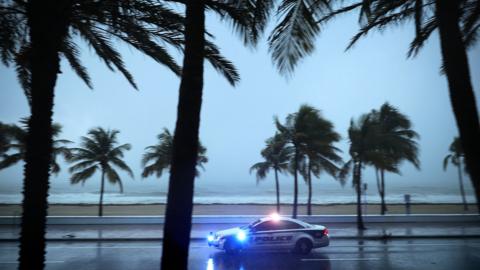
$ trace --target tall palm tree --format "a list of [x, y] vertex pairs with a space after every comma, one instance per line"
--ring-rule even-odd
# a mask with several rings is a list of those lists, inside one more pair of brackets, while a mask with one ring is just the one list
[[297, 218], [298, 194], [298, 174], [301, 173], [301, 165], [306, 157], [305, 155], [310, 138], [309, 136], [315, 131], [316, 126], [316, 122], [318, 119], [318, 110], [308, 105], [302, 105], [297, 112], [288, 115], [286, 118], [285, 124], [281, 124], [279, 120], [275, 118], [275, 123], [279, 134], [282, 138], [292, 150], [293, 154], [292, 153], [290, 163], [292, 173], [294, 176], [294, 189], [292, 217]]
[[296, 1], [282, 0], [277, 12], [281, 19], [270, 35], [269, 40], [270, 50], [275, 64], [282, 74], [289, 74], [293, 72], [300, 59], [312, 53], [314, 49], [316, 39], [322, 28], [323, 24], [344, 13], [359, 11], [360, 32], [354, 36], [347, 49], [351, 48], [359, 39], [374, 29], [382, 30], [392, 26], [396, 26], [408, 21], [414, 21], [416, 34], [408, 53], [409, 56], [415, 56], [436, 29], [439, 33], [443, 63], [442, 68], [448, 80], [451, 103], [459, 131], [462, 144], [465, 150], [465, 160], [476, 194], [478, 210], [480, 213], [480, 165], [480, 141], [476, 138], [480, 136], [480, 123], [471, 80], [466, 50], [473, 47], [479, 39], [477, 38], [480, 30], [480, 0], [401, 0], [397, 1], [385, 0], [332, 1], [326, 0], [300, 0]]
[[[23, 126], [24, 127], [20, 127], [16, 125], [9, 125], [6, 131], [9, 135], [13, 143], [9, 143], [7, 146], [9, 150], [14, 150], [14, 152], [10, 154], [6, 154], [2, 155], [0, 162], [0, 170], [7, 168], [14, 165], [20, 161], [23, 161], [25, 158], [26, 146], [26, 139], [28, 132], [27, 127], [28, 119], [25, 118], [20, 121]], [[66, 146], [74, 142], [68, 140], [62, 139], [55, 139], [60, 135], [62, 128], [61, 124], [55, 123], [52, 125], [53, 133], [53, 142], [51, 164], [51, 172], [54, 174], [58, 174], [60, 171], [60, 166], [57, 161], [57, 156], [62, 156], [67, 160], [71, 155], [71, 149]]]
[[[0, 2], [0, 58], [5, 65], [15, 64], [17, 75], [31, 107], [31, 113], [25, 158], [25, 170], [23, 211], [20, 238], [20, 269], [43, 269], [45, 256], [45, 221], [50, 169], [49, 165], [52, 148], [52, 122], [54, 90], [57, 77], [60, 72], [60, 58], [64, 57], [78, 76], [90, 87], [92, 87], [86, 68], [81, 64], [77, 42], [81, 40], [85, 41], [110, 69], [120, 71], [132, 86], [137, 88], [133, 78], [126, 68], [120, 55], [112, 43], [113, 40], [124, 42], [180, 75], [181, 69], [167, 51], [165, 45], [178, 49], [183, 49], [184, 17], [178, 14], [162, 2], [155, 0], [138, 0], [126, 1], [106, 0], [102, 1], [90, 0], [51, 0], [47, 1], [25, 0], [9, 0]], [[217, 47], [213, 43], [207, 42], [204, 55], [212, 65], [230, 81], [235, 79], [238, 75], [230, 62], [222, 57]]]
[[[147, 5], [148, 1], [104, 1], [52, 0], [46, 1], [24, 0], [0, 2], [1, 20], [7, 24], [0, 24], [0, 33], [2, 33], [1, 56], [3, 63], [15, 63], [18, 76], [29, 101], [31, 109], [31, 116], [29, 120], [25, 154], [23, 211], [20, 236], [19, 269], [43, 269], [45, 257], [45, 219], [47, 211], [47, 200], [52, 150], [52, 123], [54, 90], [58, 74], [60, 73], [60, 57], [64, 56], [78, 75], [90, 86], [90, 79], [79, 59], [79, 52], [76, 42], [82, 38], [97, 53], [110, 69], [116, 68], [134, 85], [133, 78], [126, 69], [119, 54], [110, 42], [114, 37], [125, 42], [180, 74], [180, 69], [164, 49], [153, 40], [159, 39], [167, 42], [175, 42], [174, 31], [167, 32], [145, 27], [152, 24], [160, 24], [160, 18], [166, 18]], [[165, 20], [162, 25], [170, 25]]]
[[365, 229], [362, 216], [361, 201], [362, 171], [363, 167], [370, 164], [375, 163], [375, 161], [382, 158], [376, 150], [377, 142], [379, 138], [378, 126], [371, 118], [371, 114], [365, 114], [355, 121], [352, 120], [348, 131], [350, 143], [349, 153], [351, 158], [343, 167], [339, 177], [345, 180], [351, 172], [353, 176], [352, 183], [354, 188], [355, 188], [357, 200], [357, 227], [360, 231]]
[[387, 210], [385, 199], [385, 172], [400, 173], [399, 166], [402, 161], [407, 161], [411, 163], [418, 169], [420, 165], [418, 158], [418, 145], [416, 141], [419, 136], [412, 128], [411, 122], [408, 117], [400, 112], [394, 107], [387, 103], [381, 106], [379, 111], [374, 110], [370, 113], [372, 121], [378, 126], [379, 138], [377, 141], [377, 150], [383, 158], [373, 161], [372, 165], [376, 168], [377, 174], [377, 186], [381, 199], [381, 214], [384, 215]]
[[87, 137], [81, 137], [81, 148], [72, 148], [73, 153], [69, 161], [75, 163], [70, 168], [70, 172], [73, 173], [71, 177], [71, 184], [83, 183], [93, 176], [98, 170], [101, 175], [100, 195], [98, 216], [103, 216], [103, 201], [105, 182], [105, 176], [110, 183], [119, 185], [120, 191], [123, 194], [123, 185], [121, 179], [116, 170], [116, 168], [120, 169], [128, 173], [130, 177], [134, 177], [132, 171], [126, 163], [122, 160], [124, 152], [131, 149], [131, 144], [124, 144], [118, 145], [117, 135], [119, 134], [119, 130], [106, 130], [100, 127], [89, 130]]
[[[145, 148], [148, 151], [143, 155], [142, 164], [144, 168], [142, 173], [142, 177], [145, 178], [154, 174], [159, 179], [162, 175], [164, 170], [169, 170], [171, 164], [173, 145], [173, 137], [168, 129], [166, 127], [163, 132], [157, 136], [159, 143], [155, 145], [149, 146]], [[197, 159], [197, 167], [204, 169], [203, 164], [207, 163], [208, 159], [206, 155], [206, 148], [199, 142], [199, 151]], [[197, 168], [196, 173], [197, 177], [200, 173], [199, 171]]]
[[463, 165], [464, 154], [463, 150], [462, 145], [459, 138], [455, 137], [449, 148], [450, 154], [449, 154], [444, 158], [443, 165], [444, 170], [446, 170], [450, 162], [452, 165], [457, 167], [458, 173], [460, 190], [462, 198], [462, 202], [464, 207], [464, 211], [468, 211], [468, 205], [466, 201], [463, 179], [462, 171], [464, 166]]
[[[186, 7], [185, 16], [185, 43], [183, 69], [180, 86], [176, 125], [174, 134], [172, 160], [165, 223], [161, 265], [162, 269], [187, 269], [193, 202], [195, 170], [199, 144], [198, 138], [203, 87], [203, 59], [206, 49], [205, 11], [209, 10], [220, 14], [221, 18], [230, 22], [243, 37], [245, 43], [253, 45], [257, 42], [259, 34], [264, 30], [268, 13], [268, 5], [270, 1], [251, 0], [227, 0], [223, 1], [203, 0], [192, 1], [178, 1], [184, 3]], [[239, 80], [238, 76], [229, 81], [233, 85]]]
[[332, 144], [340, 140], [340, 135], [334, 131], [334, 127], [332, 123], [321, 116], [319, 111], [315, 110], [316, 116], [308, 121], [312, 121], [312, 127], [306, 132], [307, 136], [304, 151], [305, 157], [306, 155], [304, 170], [304, 178], [307, 182], [308, 188], [307, 215], [312, 215], [311, 205], [312, 197], [312, 173], [317, 179], [324, 172], [336, 178], [340, 170], [341, 169], [337, 166], [342, 160], [338, 153], [342, 152]]
[[266, 146], [261, 152], [264, 161], [256, 163], [250, 168], [250, 173], [256, 170], [257, 185], [261, 179], [265, 179], [271, 168], [274, 172], [275, 177], [276, 197], [276, 209], [277, 213], [280, 213], [280, 191], [278, 173], [288, 172], [289, 165], [289, 161], [291, 158], [292, 148], [286, 147], [285, 142], [281, 136], [277, 133], [272, 137], [266, 140]]

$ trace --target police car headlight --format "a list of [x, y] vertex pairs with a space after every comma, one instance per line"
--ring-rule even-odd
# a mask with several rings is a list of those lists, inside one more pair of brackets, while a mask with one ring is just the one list
[[245, 231], [239, 231], [236, 236], [237, 240], [241, 241], [241, 242], [246, 240], [246, 235]]

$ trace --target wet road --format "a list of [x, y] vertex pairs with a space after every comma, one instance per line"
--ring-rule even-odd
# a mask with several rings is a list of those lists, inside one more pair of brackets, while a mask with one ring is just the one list
[[[427, 239], [421, 240], [362, 241], [354, 240], [332, 240], [330, 247], [315, 249], [311, 254], [306, 256], [275, 252], [268, 253], [252, 252], [235, 256], [227, 255], [220, 251], [207, 247], [204, 242], [195, 241], [191, 244], [189, 269], [196, 270], [223, 270], [227, 269], [238, 270], [261, 269], [275, 270], [342, 269], [449, 269], [476, 270], [480, 264], [480, 239], [461, 240], [449, 239]], [[67, 269], [84, 270], [97, 270], [158, 269], [161, 250], [161, 242], [75, 242], [48, 242], [48, 248], [46, 269], [53, 270]], [[15, 243], [2, 242], [0, 246], [0, 269], [16, 269], [16, 258], [18, 250]]]

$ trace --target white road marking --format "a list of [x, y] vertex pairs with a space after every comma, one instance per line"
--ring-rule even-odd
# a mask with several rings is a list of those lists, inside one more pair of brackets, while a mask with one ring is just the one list
[[363, 261], [376, 260], [380, 260], [380, 258], [326, 258], [322, 259], [308, 258], [304, 258], [306, 259], [301, 259], [301, 261], [309, 262], [310, 261]]

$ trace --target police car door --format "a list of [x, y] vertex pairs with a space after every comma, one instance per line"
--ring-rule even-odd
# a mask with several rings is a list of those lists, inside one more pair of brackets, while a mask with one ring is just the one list
[[289, 248], [293, 246], [296, 237], [303, 227], [297, 223], [286, 220], [280, 220], [276, 225], [276, 230], [272, 232], [273, 238], [275, 244], [275, 248]]
[[249, 242], [250, 248], [255, 249], [270, 249], [273, 245], [272, 241], [273, 237], [272, 230], [274, 229], [274, 225], [273, 221], [265, 221], [255, 225], [252, 229], [251, 236], [249, 240]]

